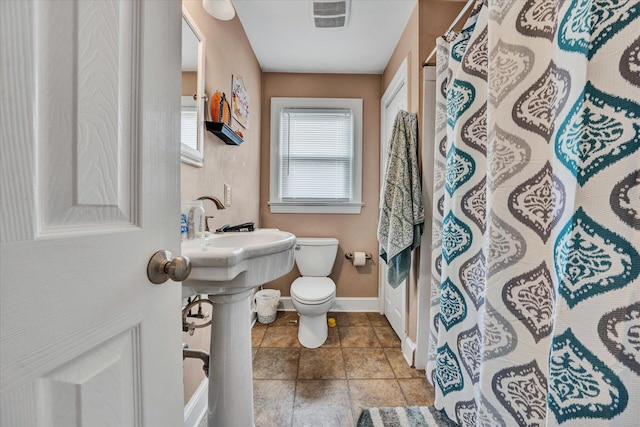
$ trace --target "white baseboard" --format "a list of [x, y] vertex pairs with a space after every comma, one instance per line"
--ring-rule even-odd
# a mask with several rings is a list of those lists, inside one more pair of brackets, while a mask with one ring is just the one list
[[[361, 298], [337, 297], [330, 311], [335, 312], [379, 312], [378, 301], [378, 297]], [[291, 301], [291, 297], [281, 297], [279, 307], [278, 305], [278, 310], [285, 311], [296, 311]]]
[[206, 420], [208, 407], [208, 379], [205, 377], [187, 404], [184, 409], [184, 427], [198, 427], [204, 418]]
[[416, 345], [409, 337], [405, 337], [401, 344], [402, 353], [409, 366], [413, 367], [415, 363], [415, 358]]

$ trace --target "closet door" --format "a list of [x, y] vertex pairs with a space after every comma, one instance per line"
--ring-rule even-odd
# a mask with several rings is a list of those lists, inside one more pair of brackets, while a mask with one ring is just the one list
[[181, 294], [180, 283], [151, 284], [146, 273], [149, 257], [158, 250], [169, 250], [178, 255], [179, 176], [180, 2], [115, 0], [73, 1], [0, 1], [0, 61], [3, 65], [0, 128], [2, 132], [0, 182], [2, 201], [0, 208], [0, 426], [175, 426], [183, 424], [183, 399], [180, 312]]
[[[401, 110], [407, 110], [408, 101], [407, 76], [407, 63], [406, 58], [399, 68], [383, 96], [381, 103], [381, 116], [380, 185], [381, 191], [385, 176], [388, 147], [397, 113]], [[406, 336], [407, 286], [405, 280], [395, 288], [390, 287], [387, 278], [387, 266], [384, 261], [380, 260], [379, 283], [379, 295], [383, 304], [381, 308], [396, 333], [404, 345], [404, 340]]]

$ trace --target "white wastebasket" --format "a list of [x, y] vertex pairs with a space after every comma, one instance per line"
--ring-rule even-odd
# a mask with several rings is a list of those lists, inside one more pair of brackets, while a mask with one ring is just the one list
[[257, 317], [258, 322], [265, 324], [272, 323], [276, 318], [280, 295], [280, 291], [275, 289], [266, 289], [258, 291], [255, 295], [254, 300], [256, 305]]

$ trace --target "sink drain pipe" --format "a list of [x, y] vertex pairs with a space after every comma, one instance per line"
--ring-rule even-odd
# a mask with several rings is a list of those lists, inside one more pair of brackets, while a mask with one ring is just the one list
[[183, 360], [186, 358], [195, 358], [199, 359], [203, 361], [203, 366], [202, 368], [208, 379], [209, 362], [210, 358], [208, 353], [206, 351], [202, 350], [193, 349], [189, 349], [187, 344], [183, 342]]

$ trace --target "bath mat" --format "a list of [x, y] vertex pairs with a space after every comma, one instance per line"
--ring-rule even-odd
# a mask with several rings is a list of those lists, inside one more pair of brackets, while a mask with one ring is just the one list
[[357, 422], [357, 427], [454, 427], [456, 424], [442, 415], [434, 406], [407, 406], [405, 407], [388, 407], [366, 408], [361, 413]]

